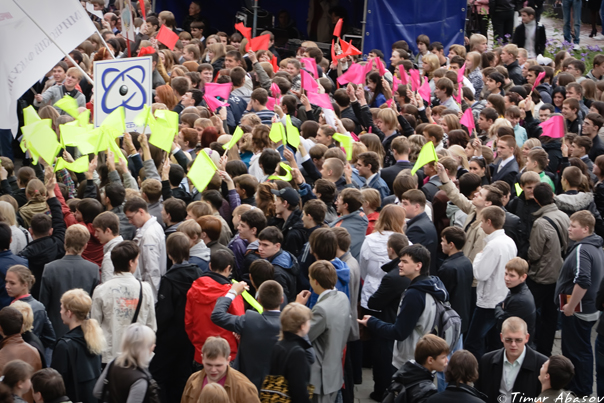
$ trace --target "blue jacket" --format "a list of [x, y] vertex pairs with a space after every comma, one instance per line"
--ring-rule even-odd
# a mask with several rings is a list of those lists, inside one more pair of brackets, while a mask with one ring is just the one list
[[28, 260], [24, 258], [14, 255], [10, 249], [0, 252], [0, 309], [10, 305], [13, 298], [8, 296], [5, 287], [5, 278], [7, 271], [11, 266], [18, 265], [23, 265], [28, 267]]
[[381, 177], [379, 171], [371, 180], [371, 181], [365, 184], [364, 188], [371, 188], [376, 189], [380, 193], [381, 199], [382, 200], [387, 197], [390, 193], [390, 190], [387, 184]]
[[299, 267], [297, 259], [289, 252], [282, 249], [274, 255], [268, 259], [270, 263], [272, 263], [275, 270], [274, 274], [274, 278], [283, 288], [284, 295], [287, 299], [288, 302], [294, 302], [296, 297], [296, 286]]
[[[350, 300], [349, 284], [350, 280], [350, 270], [347, 264], [336, 257], [336, 258], [331, 261], [336, 270], [337, 275], [336, 290], [340, 291], [346, 294]], [[312, 309], [312, 308], [316, 303], [319, 296], [311, 289], [311, 295], [308, 303], [308, 307]]]
[[242, 281], [242, 275], [241, 271], [244, 266], [245, 262], [245, 256], [247, 248], [249, 242], [239, 237], [239, 233], [228, 243], [228, 248], [234, 253], [235, 257], [237, 270], [235, 272], [235, 280]]

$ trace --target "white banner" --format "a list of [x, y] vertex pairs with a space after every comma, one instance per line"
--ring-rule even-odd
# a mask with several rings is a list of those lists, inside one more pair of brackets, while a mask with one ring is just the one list
[[[17, 100], [37, 81], [41, 79], [58, 62], [65, 56], [22, 10], [11, 0], [1, 0], [0, 5], [0, 53], [3, 55], [0, 60], [0, 128], [13, 130], [15, 136], [18, 124], [17, 111]], [[78, 0], [18, 0], [19, 4], [32, 19], [66, 52], [70, 52], [96, 31], [95, 27], [87, 13]]]

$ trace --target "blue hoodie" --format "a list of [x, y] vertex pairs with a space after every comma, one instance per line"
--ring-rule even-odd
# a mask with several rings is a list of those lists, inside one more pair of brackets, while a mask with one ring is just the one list
[[296, 285], [299, 268], [297, 259], [290, 253], [284, 250], [281, 250], [272, 257], [268, 259], [275, 268], [275, 281], [282, 285], [285, 296], [288, 302], [294, 302], [296, 297]]
[[[336, 258], [331, 261], [336, 270], [337, 275], [336, 290], [345, 293], [350, 300], [349, 284], [350, 280], [350, 270], [347, 264], [339, 259], [340, 258]], [[308, 302], [308, 307], [312, 309], [316, 303], [319, 296], [311, 289], [311, 295]]]

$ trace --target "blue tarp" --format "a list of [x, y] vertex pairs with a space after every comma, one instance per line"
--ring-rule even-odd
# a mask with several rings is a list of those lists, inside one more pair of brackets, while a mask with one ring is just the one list
[[367, 0], [367, 7], [365, 39], [363, 53], [367, 54], [370, 50], [375, 48], [383, 50], [387, 61], [390, 56], [391, 44], [399, 40], [406, 40], [415, 53], [417, 53], [416, 38], [421, 34], [427, 34], [431, 42], [438, 41], [442, 43], [446, 49], [453, 44], [464, 44], [464, 32], [467, 0]]

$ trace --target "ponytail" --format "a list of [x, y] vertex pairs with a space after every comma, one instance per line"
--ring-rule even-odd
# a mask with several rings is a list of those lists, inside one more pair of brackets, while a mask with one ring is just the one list
[[582, 174], [581, 175], [581, 181], [578, 187], [578, 191], [588, 193], [592, 191], [592, 185], [590, 180], [586, 175]]
[[87, 345], [89, 352], [95, 355], [100, 355], [106, 348], [106, 342], [105, 337], [101, 328], [96, 319], [85, 319], [81, 325], [82, 329]]
[[71, 311], [78, 320], [82, 322], [81, 326], [88, 349], [92, 354], [99, 355], [106, 349], [106, 341], [102, 329], [96, 320], [87, 318], [92, 306], [92, 300], [86, 291], [82, 289], [73, 289], [64, 293], [60, 301], [65, 310]]

